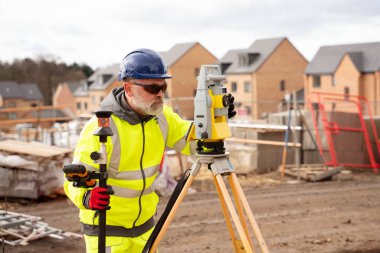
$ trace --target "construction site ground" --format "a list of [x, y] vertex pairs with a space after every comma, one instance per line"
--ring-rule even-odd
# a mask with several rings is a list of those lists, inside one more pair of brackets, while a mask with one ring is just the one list
[[[239, 175], [239, 179], [270, 252], [275, 253], [304, 253], [308, 252], [339, 253], [380, 253], [380, 174], [374, 174], [371, 170], [353, 171], [353, 176], [351, 180], [335, 180], [315, 183], [305, 182], [296, 182], [289, 177], [282, 181], [277, 172], [258, 175]], [[192, 187], [197, 192], [187, 195], [160, 246], [160, 253], [179, 252], [201, 252], [218, 253], [233, 252], [229, 235], [222, 212], [218, 197], [211, 177], [203, 176], [196, 179]], [[18, 202], [0, 202], [1, 208], [11, 211], [24, 213], [42, 217], [50, 226], [71, 232], [80, 233], [80, 228], [77, 208], [63, 196], [39, 202], [26, 202], [22, 204]], [[42, 252], [67, 253], [74, 253], [85, 252], [84, 240], [72, 239], [60, 240], [52, 238], [44, 238], [32, 242], [26, 246], [5, 246], [5, 253], [38, 253]], [[163, 197], [160, 203], [158, 213], [160, 215], [169, 198]], [[255, 252], [262, 252], [258, 248]]]

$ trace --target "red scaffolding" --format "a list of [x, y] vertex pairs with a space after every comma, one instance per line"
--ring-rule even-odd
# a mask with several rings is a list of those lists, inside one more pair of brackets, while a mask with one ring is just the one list
[[[321, 155], [324, 159], [326, 166], [340, 166], [362, 168], [372, 168], [376, 174], [380, 165], [376, 160], [376, 156], [380, 157], [380, 146], [379, 139], [376, 128], [368, 101], [364, 96], [315, 92], [311, 92], [308, 100], [308, 104], [312, 115], [318, 148]], [[335, 139], [341, 132], [362, 133], [367, 153], [369, 159], [369, 163], [357, 163], [342, 161], [342, 159], [338, 159], [336, 147]], [[353, 127], [350, 125], [343, 126], [331, 120], [331, 113], [337, 110], [346, 111], [357, 115], [359, 127]], [[369, 118], [369, 126], [366, 125], [363, 114], [365, 113]], [[342, 104], [349, 104], [353, 107], [343, 109]], [[375, 141], [375, 145], [371, 144], [370, 134], [372, 135]], [[338, 104], [342, 108], [336, 108]], [[325, 137], [323, 142], [321, 137]]]

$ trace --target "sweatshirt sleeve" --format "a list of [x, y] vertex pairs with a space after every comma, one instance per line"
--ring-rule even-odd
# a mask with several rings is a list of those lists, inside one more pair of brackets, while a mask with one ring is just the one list
[[174, 113], [170, 107], [164, 106], [164, 114], [168, 122], [169, 131], [168, 132], [168, 137], [167, 146], [173, 149], [186, 155], [190, 155], [195, 153], [196, 146], [196, 142], [186, 142], [186, 138], [191, 126], [191, 121], [185, 120], [181, 118], [178, 114]]
[[88, 189], [82, 188], [77, 188], [72, 185], [72, 183], [66, 180], [65, 179], [64, 186], [64, 190], [69, 199], [80, 209], [86, 209], [83, 205], [82, 201], [85, 193]]

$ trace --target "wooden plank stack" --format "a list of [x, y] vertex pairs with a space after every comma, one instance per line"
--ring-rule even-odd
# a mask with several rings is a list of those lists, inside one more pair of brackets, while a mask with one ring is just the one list
[[[327, 167], [322, 164], [304, 164], [299, 168], [295, 167], [297, 166], [291, 165], [286, 165], [285, 172], [286, 175], [289, 176], [303, 180], [313, 182], [317, 182], [327, 180], [331, 180], [331, 178], [335, 175], [339, 174], [343, 171], [344, 167]], [[278, 169], [281, 170], [281, 168]]]
[[8, 197], [32, 199], [37, 199], [40, 197], [50, 195], [63, 186], [64, 176], [62, 172], [63, 165], [71, 162], [72, 150], [46, 145], [39, 143], [24, 142], [11, 140], [0, 141], [0, 197]]

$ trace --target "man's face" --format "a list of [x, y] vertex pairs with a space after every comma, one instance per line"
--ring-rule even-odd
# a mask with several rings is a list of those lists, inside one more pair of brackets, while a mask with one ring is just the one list
[[162, 112], [163, 106], [163, 100], [164, 92], [162, 89], [166, 90], [165, 86], [167, 85], [164, 79], [133, 79], [128, 82], [130, 89], [130, 93], [127, 94], [130, 98], [128, 101], [130, 102], [132, 107], [137, 110], [137, 112], [143, 115], [154, 115], [156, 116]]

